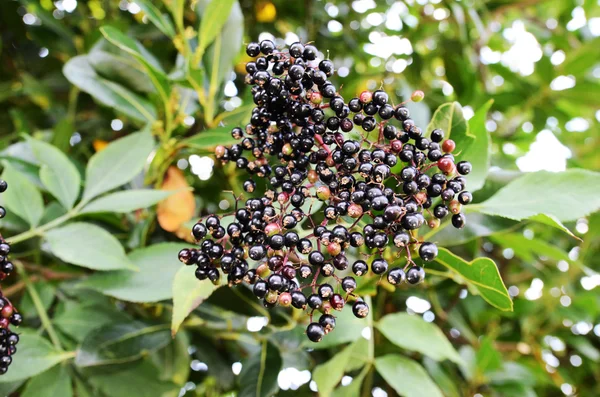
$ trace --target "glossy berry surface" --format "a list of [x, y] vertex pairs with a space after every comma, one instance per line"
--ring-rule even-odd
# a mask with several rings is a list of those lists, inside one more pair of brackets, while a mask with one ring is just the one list
[[[11, 330], [11, 325], [17, 327], [22, 324], [23, 318], [7, 297], [3, 295], [0, 288], [0, 375], [6, 374], [13, 361], [12, 357], [16, 352], [16, 347], [19, 341], [19, 336]], [[14, 265], [9, 259], [9, 255], [11, 251], [10, 245], [0, 234], [0, 281], [9, 276], [14, 270]], [[8, 184], [4, 180], [0, 180], [0, 194], [5, 192], [8, 188]], [[6, 215], [6, 210], [0, 206], [0, 219]]]
[[[460, 229], [465, 224], [462, 206], [472, 202], [472, 196], [465, 188], [471, 164], [461, 157], [461, 149], [438, 128], [428, 133], [415, 124], [407, 107], [383, 89], [363, 91], [355, 97], [346, 98], [331, 79], [337, 68], [314, 45], [297, 42], [286, 48], [277, 47], [271, 40], [247, 44], [246, 52], [253, 60], [247, 63], [245, 81], [249, 86], [255, 106], [246, 126], [234, 126], [230, 134], [238, 143], [215, 148], [216, 159], [223, 164], [233, 162], [238, 171], [247, 175], [241, 187], [247, 194], [235, 198], [235, 211], [231, 214], [207, 215], [192, 228], [192, 234], [199, 246], [180, 251], [179, 259], [187, 265], [197, 265], [196, 278], [233, 286], [243, 283], [250, 284], [253, 294], [267, 309], [279, 306], [307, 312], [306, 336], [315, 343], [334, 331], [336, 312], [350, 309], [356, 317], [365, 318], [370, 309], [361, 296], [359, 277], [405, 289], [426, 279], [423, 265], [435, 261], [439, 250], [434, 242], [423, 241], [421, 228], [437, 228], [445, 221]], [[420, 91], [412, 96], [416, 102], [424, 97]]]

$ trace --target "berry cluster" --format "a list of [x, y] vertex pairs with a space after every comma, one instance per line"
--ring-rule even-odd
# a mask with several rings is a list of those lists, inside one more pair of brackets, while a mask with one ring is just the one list
[[[404, 103], [394, 106], [385, 90], [366, 91], [346, 102], [328, 79], [334, 72], [334, 64], [328, 60], [318, 60], [319, 53], [314, 46], [295, 42], [286, 50], [277, 50], [273, 42], [267, 40], [247, 45], [247, 54], [256, 59], [246, 65], [246, 83], [250, 85], [256, 106], [246, 128], [233, 128], [232, 136], [242, 142], [229, 147], [217, 146], [215, 156], [223, 162], [232, 161], [252, 177], [243, 183], [244, 191], [251, 193], [258, 189], [256, 180], [264, 181], [266, 191], [262, 197], [248, 199], [230, 216], [211, 215], [196, 224], [191, 232], [201, 247], [181, 250], [178, 257], [184, 264], [197, 266], [196, 275], [199, 280], [209, 279], [218, 285], [224, 272], [230, 285], [247, 282], [266, 307], [289, 306], [309, 311], [310, 322], [305, 333], [311, 341], [318, 342], [335, 327], [336, 321], [332, 313], [341, 310], [350, 302], [355, 316], [361, 318], [368, 316], [369, 306], [356, 294], [358, 277], [365, 276], [370, 270], [393, 285], [421, 283], [425, 276], [424, 269], [412, 259], [418, 254], [421, 263], [433, 261], [438, 253], [437, 245], [418, 238], [418, 229], [425, 225], [435, 229], [451, 212], [451, 224], [460, 229], [466, 224], [460, 207], [471, 202], [472, 196], [464, 187], [472, 165], [466, 161], [454, 162], [455, 143], [437, 129], [427, 135], [414, 123]], [[413, 100], [422, 100], [421, 91], [413, 94]], [[322, 313], [316, 322], [312, 317], [317, 312]]]
[[[16, 346], [19, 340], [19, 336], [15, 333], [10, 331], [10, 325], [19, 326], [22, 321], [22, 316], [16, 310], [16, 309], [7, 298], [3, 296], [0, 289], [0, 375], [5, 374], [12, 361], [12, 357], [16, 352]], [[14, 265], [7, 259], [10, 252], [10, 245], [0, 236], [0, 281], [4, 280], [14, 269]], [[5, 192], [8, 186], [5, 180], [0, 180], [0, 193]], [[0, 219], [7, 215], [5, 209], [0, 206]]]

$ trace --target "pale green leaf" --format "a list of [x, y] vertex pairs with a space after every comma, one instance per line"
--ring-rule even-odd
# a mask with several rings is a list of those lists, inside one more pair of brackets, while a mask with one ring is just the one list
[[2, 194], [2, 199], [8, 210], [13, 212], [33, 227], [38, 225], [43, 215], [44, 209], [44, 205], [41, 193], [25, 176], [18, 171], [8, 162], [3, 161], [4, 171], [1, 178], [6, 181], [8, 185], [8, 189]]
[[130, 181], [143, 170], [149, 155], [154, 146], [154, 141], [151, 134], [148, 130], [143, 130], [112, 142], [103, 150], [93, 155], [87, 165], [86, 174], [86, 183], [83, 200], [88, 201], [100, 194], [124, 184]]
[[174, 38], [175, 32], [173, 25], [169, 17], [162, 14], [158, 8], [149, 0], [136, 0], [136, 4], [141, 8], [144, 13], [153, 24], [163, 33], [170, 38]]
[[419, 363], [405, 357], [395, 354], [389, 354], [375, 359], [375, 367], [377, 371], [383, 378], [399, 395], [407, 397], [443, 397], [442, 393], [438, 387]]
[[81, 179], [79, 172], [75, 166], [64, 153], [57, 148], [45, 142], [35, 139], [28, 139], [36, 159], [43, 165], [40, 169], [40, 179], [48, 191], [68, 210], [72, 208], [79, 194]]
[[111, 234], [102, 228], [90, 223], [76, 222], [65, 226], [48, 231], [45, 236], [49, 244], [51, 252], [62, 260], [68, 263], [98, 270], [130, 269], [137, 270], [137, 268], [127, 257], [123, 248], [117, 239]]
[[343, 376], [354, 349], [354, 344], [352, 344], [335, 354], [326, 362], [317, 366], [313, 371], [312, 379], [316, 382], [319, 393], [320, 396], [329, 397]]
[[59, 351], [50, 344], [46, 339], [39, 335], [36, 331], [27, 329], [20, 329], [19, 332], [18, 354], [14, 355], [12, 363], [8, 372], [0, 377], [0, 383], [7, 383], [27, 379], [43, 372], [57, 364], [72, 357], [72, 353]]
[[[132, 302], [156, 302], [169, 299], [173, 296], [172, 284], [176, 274], [181, 265], [178, 259], [178, 252], [187, 246], [182, 244], [172, 243], [160, 243], [132, 251], [127, 258], [138, 271], [124, 270], [94, 274], [80, 284], [83, 287], [90, 288], [121, 300]], [[193, 281], [197, 280], [192, 274]]]
[[600, 209], [600, 173], [581, 169], [572, 169], [557, 173], [542, 171], [527, 174], [511, 182], [505, 186], [489, 199], [482, 203], [472, 206], [471, 210], [475, 210], [486, 214], [500, 216], [516, 220], [521, 220], [530, 218], [540, 214], [551, 216], [561, 222], [574, 220], [588, 215]]
[[419, 352], [435, 360], [440, 361], [447, 359], [460, 364], [462, 360], [447, 338], [437, 325], [424, 321], [421, 316], [410, 315], [407, 313], [396, 313], [389, 314], [380, 319], [375, 325], [382, 334], [394, 344], [407, 350]]
[[82, 55], [71, 58], [63, 67], [63, 73], [69, 82], [96, 99], [101, 103], [114, 109], [140, 122], [154, 122], [156, 119], [156, 111], [150, 101], [128, 90], [122, 86], [99, 76], [91, 66], [86, 56]]
[[180, 326], [187, 316], [199, 305], [215, 291], [218, 287], [207, 280], [201, 281], [196, 278], [194, 273], [196, 268], [192, 266], [182, 266], [176, 273], [172, 282], [173, 309], [171, 330], [174, 335], [177, 332]]
[[467, 190], [472, 191], [477, 191], [483, 187], [487, 176], [490, 165], [491, 139], [485, 124], [488, 112], [494, 100], [490, 100], [476, 111], [472, 118], [468, 120], [468, 132], [475, 138], [465, 148], [457, 147], [458, 154], [457, 161], [469, 161], [472, 165], [473, 169], [467, 177]]
[[168, 191], [148, 189], [142, 189], [138, 190], [128, 190], [112, 193], [94, 200], [83, 208], [79, 213], [94, 213], [101, 212], [128, 213], [138, 209], [151, 207], [160, 201], [177, 192], [178, 191]]
[[211, 0], [204, 9], [201, 15], [201, 20], [199, 32], [199, 44], [198, 51], [203, 54], [207, 47], [212, 44], [216, 37], [220, 34], [222, 29], [230, 14], [232, 7], [236, 0]]

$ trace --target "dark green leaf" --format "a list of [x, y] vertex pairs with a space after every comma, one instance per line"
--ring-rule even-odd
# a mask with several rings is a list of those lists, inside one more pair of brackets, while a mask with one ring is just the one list
[[28, 140], [37, 159], [43, 165], [40, 169], [40, 179], [48, 191], [68, 210], [72, 208], [79, 194], [81, 178], [78, 170], [63, 152], [51, 145], [42, 141], [33, 139]]
[[69, 81], [83, 91], [88, 93], [104, 105], [111, 107], [124, 114], [138, 121], [145, 122], [154, 122], [156, 119], [156, 112], [152, 104], [146, 99], [126, 89], [120, 85], [100, 77], [91, 66], [86, 56], [76, 56], [68, 61], [63, 68], [63, 73]]
[[282, 366], [282, 361], [278, 348], [267, 342], [263, 342], [262, 349], [258, 351], [243, 362], [242, 370], [239, 377], [240, 387], [238, 397], [265, 397], [275, 395], [278, 389], [277, 377]]
[[486, 258], [478, 258], [470, 262], [468, 262], [452, 253], [446, 249], [441, 248], [435, 261], [443, 265], [452, 271], [457, 273], [468, 283], [478, 291], [482, 298], [495, 307], [504, 311], [512, 311], [513, 307], [512, 301], [502, 280], [497, 267], [493, 260]]
[[448, 359], [456, 363], [461, 363], [460, 357], [449, 341], [436, 324], [426, 322], [422, 317], [405, 313], [393, 313], [385, 316], [381, 319], [375, 325], [380, 332], [388, 339], [396, 345], [408, 350], [419, 352], [435, 360], [440, 361]]
[[111, 323], [95, 329], [86, 336], [78, 350], [75, 359], [75, 364], [79, 367], [86, 367], [117, 364], [133, 361], [148, 353], [164, 347], [172, 340], [166, 324], [150, 325], [138, 321], [123, 323]]
[[128, 190], [112, 193], [97, 199], [84, 207], [80, 212], [81, 213], [109, 212], [122, 213], [128, 213], [141, 208], [147, 208], [152, 206], [176, 192], [177, 191], [168, 191], [148, 189], [142, 189], [138, 190]]
[[57, 365], [52, 368], [32, 378], [26, 385], [21, 397], [69, 397], [73, 395], [70, 375], [65, 365]]
[[399, 355], [393, 354], [389, 354], [375, 359], [375, 367], [379, 373], [384, 379], [399, 395], [409, 397], [442, 397], [443, 395], [436, 384], [431, 379], [421, 365], [414, 361]]
[[88, 201], [102, 193], [127, 183], [142, 171], [150, 153], [154, 146], [154, 141], [151, 134], [148, 130], [143, 130], [112, 142], [103, 150], [95, 154], [90, 160], [87, 166], [86, 173], [86, 183], [83, 200]]
[[129, 321], [129, 316], [113, 307], [105, 304], [93, 303], [84, 303], [82, 304], [70, 304], [65, 310], [54, 317], [53, 323], [65, 333], [79, 342], [83, 341], [87, 334], [93, 330], [114, 322], [120, 323]]
[[[175, 275], [181, 264], [178, 260], [178, 252], [186, 246], [181, 244], [171, 243], [160, 243], [132, 251], [127, 258], [137, 271], [126, 270], [94, 274], [86, 280], [81, 283], [82, 287], [92, 288], [106, 295], [130, 302], [156, 302], [172, 298], [172, 285]], [[192, 274], [192, 280], [196, 280]]]
[[4, 169], [2, 177], [7, 183], [9, 187], [2, 195], [3, 201], [8, 210], [13, 212], [33, 227], [37, 226], [43, 214], [44, 209], [44, 205], [41, 193], [38, 189], [8, 162], [3, 161]]
[[93, 224], [80, 222], [76, 222], [59, 228], [53, 229], [46, 233], [46, 238], [50, 246], [51, 252], [65, 262], [97, 270], [131, 269], [136, 270], [138, 269], [127, 257], [123, 248], [117, 239], [111, 234], [105, 230]]
[[90, 383], [97, 389], [102, 391], [102, 396], [119, 397], [140, 397], [177, 396], [181, 388], [170, 382], [160, 381], [160, 369], [154, 366], [148, 359], [140, 362], [136, 362], [113, 366], [103, 371], [93, 368], [89, 371], [91, 376], [88, 378]]

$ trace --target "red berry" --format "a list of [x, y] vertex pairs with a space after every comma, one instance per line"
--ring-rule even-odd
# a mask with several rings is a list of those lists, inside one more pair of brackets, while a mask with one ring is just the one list
[[359, 96], [359, 98], [360, 102], [364, 103], [368, 103], [372, 101], [373, 95], [370, 91], [363, 91]]
[[449, 139], [448, 139], [444, 141], [442, 145], [442, 150], [446, 153], [450, 153], [454, 151], [456, 146], [455, 142], [453, 140]]
[[438, 167], [442, 172], [446, 173], [450, 173], [455, 167], [453, 162], [450, 158], [446, 157], [442, 158], [438, 161]]

